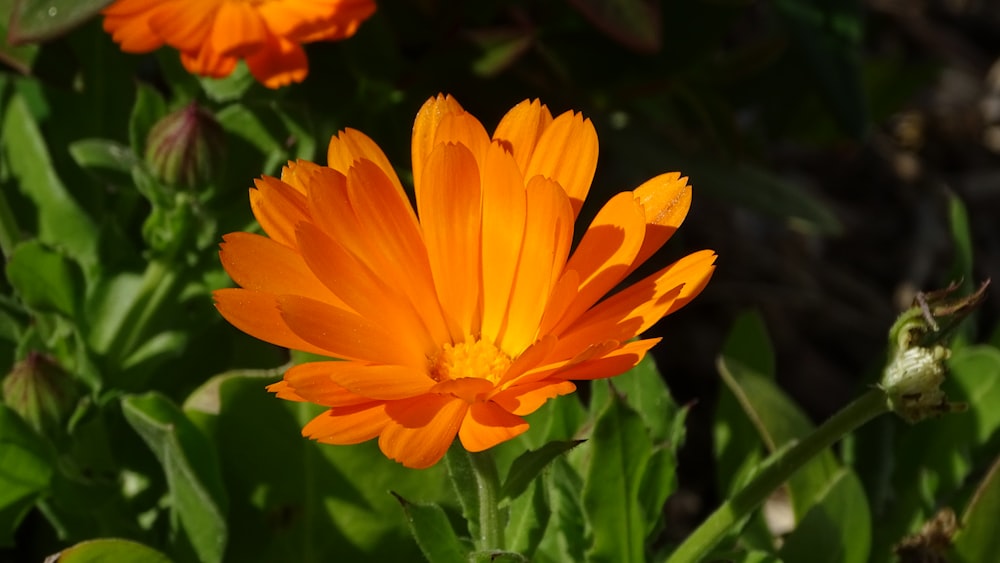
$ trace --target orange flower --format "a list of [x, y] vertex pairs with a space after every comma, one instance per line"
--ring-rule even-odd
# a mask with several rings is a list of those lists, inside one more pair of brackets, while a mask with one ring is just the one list
[[216, 307], [229, 322], [250, 335], [281, 346], [341, 359], [297, 365], [269, 389], [284, 399], [313, 402], [330, 408], [305, 426], [302, 434], [328, 444], [354, 444], [377, 437], [383, 454], [415, 469], [431, 466], [441, 458], [457, 435], [465, 449], [480, 452], [527, 430], [524, 418], [550, 398], [575, 391], [572, 381], [611, 377], [633, 368], [659, 339], [629, 340], [696, 297], [711, 277], [715, 255], [711, 250], [693, 253], [612, 296], [603, 296], [663, 245], [684, 219], [690, 204], [690, 187], [678, 173], [665, 174], [612, 198], [598, 213], [572, 254], [573, 226], [595, 171], [598, 147], [592, 122], [570, 111], [553, 119], [546, 106], [526, 100], [507, 113], [492, 136], [451, 97], [430, 98], [417, 115], [412, 138], [412, 159], [417, 209], [415, 213], [393, 168], [372, 139], [350, 128], [330, 140], [327, 168], [301, 161], [288, 164], [280, 180], [265, 176], [249, 191], [252, 210], [268, 237], [245, 233], [227, 234], [219, 255], [226, 270], [240, 287], [215, 292]]
[[375, 6], [372, 0], [118, 0], [103, 10], [105, 28], [126, 53], [148, 53], [166, 44], [180, 50], [182, 63], [190, 73], [223, 78], [231, 73], [240, 59], [245, 59], [251, 74], [267, 87], [274, 88], [303, 80], [308, 72], [308, 63], [301, 44], [317, 41], [344, 39], [354, 34], [360, 23], [374, 13]]

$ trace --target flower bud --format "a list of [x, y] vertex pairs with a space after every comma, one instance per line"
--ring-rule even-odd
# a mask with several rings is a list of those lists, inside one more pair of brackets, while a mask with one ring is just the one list
[[218, 161], [223, 157], [225, 138], [222, 128], [212, 114], [199, 107], [194, 102], [164, 117], [153, 126], [147, 137], [145, 159], [154, 176], [159, 180], [171, 186], [193, 187], [210, 182]]
[[18, 414], [42, 435], [53, 437], [58, 435], [63, 431], [64, 423], [75, 407], [78, 396], [78, 387], [76, 381], [68, 374], [50, 357], [32, 351], [26, 359], [16, 363], [9, 374], [4, 378], [2, 387], [4, 403]]

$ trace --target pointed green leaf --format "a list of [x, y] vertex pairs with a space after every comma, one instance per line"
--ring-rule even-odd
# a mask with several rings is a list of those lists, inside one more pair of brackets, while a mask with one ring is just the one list
[[408, 521], [412, 533], [424, 555], [430, 563], [465, 563], [467, 559], [467, 551], [462, 545], [454, 531], [443, 509], [435, 504], [411, 503], [396, 493], [392, 492], [401, 505]]
[[128, 396], [121, 402], [125, 418], [151, 449], [163, 467], [170, 492], [173, 510], [201, 560], [206, 563], [221, 562], [227, 539], [227, 501], [215, 452], [209, 442], [176, 405], [159, 393], [151, 392], [143, 395]]
[[478, 538], [480, 531], [479, 523], [480, 505], [479, 484], [470, 457], [470, 453], [456, 440], [449, 449], [445, 458], [450, 479], [461, 506], [463, 517], [467, 524], [469, 534], [471, 538]]
[[9, 546], [13, 544], [13, 534], [21, 520], [39, 497], [49, 488], [53, 473], [54, 456], [43, 441], [18, 414], [4, 405], [0, 403], [0, 546]]
[[136, 100], [131, 112], [128, 126], [129, 132], [129, 142], [133, 155], [141, 155], [145, 154], [147, 136], [155, 124], [167, 114], [167, 105], [161, 94], [155, 88], [139, 82], [136, 93]]
[[593, 542], [588, 553], [588, 561], [623, 563], [644, 561], [644, 545], [646, 524], [640, 499], [642, 477], [652, 451], [652, 443], [641, 417], [613, 392], [610, 402], [596, 422], [590, 444], [592, 450], [583, 490], [583, 505]]
[[555, 458], [567, 452], [583, 442], [582, 440], [572, 440], [568, 441], [556, 441], [548, 443], [536, 450], [530, 450], [515, 459], [501, 488], [501, 499], [514, 499], [520, 496], [538, 476], [545, 467]]
[[142, 544], [130, 540], [116, 539], [100, 539], [81, 542], [60, 552], [58, 556], [58, 563], [104, 563], [108, 562], [121, 563], [171, 563], [170, 559], [160, 552]]
[[679, 414], [679, 408], [672, 398], [651, 354], [647, 354], [641, 362], [629, 371], [610, 381], [614, 388], [625, 395], [626, 401], [642, 418], [654, 442], [660, 443], [670, 439], [675, 419]]
[[2, 124], [2, 148], [6, 153], [8, 163], [21, 191], [34, 202], [38, 212], [39, 239], [55, 248], [65, 249], [66, 253], [86, 268], [96, 260], [98, 230], [92, 220], [73, 199], [54, 170], [45, 142], [23, 96], [15, 95], [8, 102]]
[[676, 490], [677, 484], [676, 470], [677, 464], [674, 448], [667, 446], [662, 446], [654, 448], [645, 469], [640, 487], [639, 498], [646, 527], [644, 531], [644, 536], [649, 536], [656, 528], [660, 521], [664, 506], [668, 497]]
[[57, 312], [69, 317], [73, 317], [83, 292], [83, 277], [78, 266], [68, 258], [47, 247], [37, 240], [31, 240], [18, 245], [6, 266], [7, 278], [16, 291], [20, 299], [28, 306], [40, 312]]
[[660, 48], [661, 36], [659, 3], [648, 0], [570, 0], [572, 4], [582, 13], [600, 30], [620, 43], [640, 52], [655, 52]]
[[753, 370], [758, 374], [773, 379], [775, 375], [775, 362], [772, 342], [770, 338], [763, 317], [756, 311], [744, 311], [734, 321], [723, 347], [723, 353], [726, 358], [737, 361], [748, 368]]
[[[558, 457], [552, 463], [551, 470], [545, 477], [551, 511], [550, 523], [538, 549], [540, 554], [545, 553], [538, 559], [552, 561], [584, 561], [586, 545], [581, 539], [585, 537], [585, 519], [580, 493], [584, 486], [581, 478], [566, 457]], [[589, 443], [581, 447], [589, 447]]]
[[130, 175], [131, 168], [140, 163], [129, 147], [108, 139], [82, 139], [69, 145], [69, 152], [79, 166], [91, 169], [101, 169]]
[[19, 0], [15, 9], [11, 16], [9, 35], [10, 41], [15, 44], [48, 40], [73, 28], [96, 14], [113, 0]]
[[0, 61], [8, 64], [22, 74], [28, 74], [38, 51], [38, 45], [24, 45], [16, 46], [8, 41], [9, 33], [9, 19], [6, 15], [13, 13], [18, 0], [0, 0]]

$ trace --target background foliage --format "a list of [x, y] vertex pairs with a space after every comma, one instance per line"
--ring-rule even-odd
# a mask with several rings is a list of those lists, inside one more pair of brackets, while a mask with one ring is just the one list
[[[417, 0], [386, 2], [349, 42], [309, 45], [310, 77], [302, 84], [274, 92], [255, 84], [243, 68], [223, 81], [187, 75], [170, 49], [141, 57], [120, 53], [92, 14], [107, 2], [0, 0], [0, 33], [15, 41], [0, 43], [0, 243], [6, 262], [0, 298], [0, 366], [31, 365], [35, 392], [6, 384], [0, 415], [0, 558], [34, 562], [65, 548], [61, 561], [86, 561], [111, 552], [119, 560], [229, 561], [412, 560], [429, 544], [446, 561], [468, 550], [465, 537], [427, 537], [447, 520], [464, 536], [463, 501], [446, 480], [444, 464], [416, 473], [384, 459], [373, 444], [324, 448], [299, 437], [299, 428], [318, 411], [309, 405], [277, 401], [262, 390], [295, 357], [236, 332], [214, 312], [209, 291], [227, 284], [214, 248], [224, 232], [255, 229], [245, 191], [260, 174], [276, 174], [287, 159], [324, 160], [326, 140], [343, 126], [363, 130], [382, 146], [407, 183], [411, 119], [425, 98], [449, 92], [489, 127], [523, 98], [540, 98], [556, 113], [575, 108], [594, 120], [602, 148], [591, 204], [664, 171], [681, 170], [694, 184], [694, 207], [683, 229], [649, 268], [703, 246], [720, 253], [717, 276], [697, 302], [653, 330], [666, 337], [652, 361], [619, 378], [550, 403], [531, 418], [532, 432], [499, 448], [502, 475], [507, 475], [510, 547], [539, 561], [660, 561], [710, 510], [781, 450], [877, 379], [892, 318], [917, 290], [997, 276], [1000, 233], [995, 228], [1000, 144], [1000, 10], [986, 2], [656, 0], [481, 1]], [[719, 556], [742, 561], [891, 561], [893, 546], [949, 506], [962, 527], [948, 556], [973, 563], [1000, 551], [993, 529], [1000, 509], [1000, 334], [994, 299], [953, 345], [949, 395], [970, 404], [969, 412], [913, 427], [883, 416], [807, 466], [727, 541]], [[211, 169], [195, 187], [169, 186], [144, 157], [153, 123], [193, 102], [208, 110], [222, 127]], [[512, 467], [531, 462], [542, 480], [520, 484]], [[514, 461], [527, 448], [540, 457]]]

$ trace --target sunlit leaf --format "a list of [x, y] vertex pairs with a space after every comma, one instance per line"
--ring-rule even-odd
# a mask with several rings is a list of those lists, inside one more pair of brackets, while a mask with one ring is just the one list
[[81, 542], [58, 553], [58, 563], [103, 563], [107, 562], [122, 563], [171, 563], [170, 559], [160, 552], [142, 544], [130, 540], [120, 539], [99, 539]]
[[523, 554], [530, 559], [536, 551], [546, 532], [551, 515], [551, 509], [547, 495], [547, 491], [544, 478], [538, 478], [531, 483], [528, 494], [519, 496], [509, 504], [509, 516], [505, 532], [505, 537], [508, 549]]
[[401, 505], [414, 536], [423, 553], [427, 560], [436, 563], [465, 563], [467, 559], [467, 551], [459, 541], [445, 513], [441, 507], [435, 504], [422, 504], [410, 502], [397, 494], [393, 493]]
[[83, 291], [83, 279], [79, 267], [69, 259], [36, 240], [22, 243], [16, 247], [6, 266], [7, 278], [16, 291], [20, 299], [28, 306], [38, 311], [49, 312], [58, 312], [71, 318], [77, 310]]

